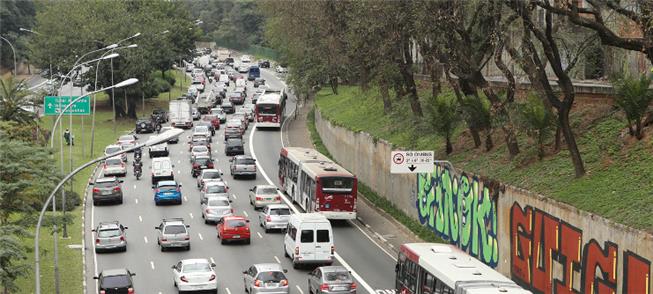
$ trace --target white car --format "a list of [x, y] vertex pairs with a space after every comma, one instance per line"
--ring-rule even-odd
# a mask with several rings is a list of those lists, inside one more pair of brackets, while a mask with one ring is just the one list
[[275, 186], [269, 185], [256, 185], [249, 190], [249, 200], [250, 204], [254, 206], [255, 210], [261, 208], [269, 204], [281, 204], [282, 202], [281, 197], [278, 190]]
[[[149, 157], [151, 158], [163, 156], [169, 156], [168, 146], [167, 142], [164, 142], [159, 144], [155, 145], [149, 147]], [[150, 137], [153, 138], [154, 136]]]
[[209, 149], [205, 146], [202, 145], [198, 146], [193, 146], [191, 149], [191, 155], [190, 153], [191, 160], [192, 162], [192, 159], [198, 156], [206, 156], [211, 157], [211, 153]]
[[287, 68], [284, 67], [280, 65], [278, 65], [275, 67], [275, 71], [278, 73], [285, 73], [287, 72]]
[[127, 149], [132, 148], [135, 146], [136, 146], [136, 141], [139, 139], [135, 136], [133, 135], [122, 135], [124, 136], [120, 136], [116, 144], [122, 146], [123, 149]]
[[209, 142], [211, 142], [211, 132], [208, 126], [202, 125], [198, 126], [195, 126], [193, 129], [192, 137], [199, 136], [203, 136], [209, 139]]
[[228, 193], [228, 189], [224, 182], [207, 182], [201, 190], [200, 193], [200, 203], [203, 204], [208, 198], [215, 197], [229, 197]]
[[180, 293], [183, 291], [201, 291], [212, 290], [216, 292], [218, 288], [217, 281], [217, 277], [215, 271], [214, 272], [215, 263], [212, 263], [206, 259], [185, 259], [172, 266], [172, 268], [174, 279], [174, 285]]
[[[108, 155], [117, 153], [122, 151], [123, 149], [124, 148], [120, 145], [116, 145], [115, 144], [111, 145], [108, 145], [105, 149], [104, 155], [106, 156]], [[123, 162], [127, 162], [127, 155], [126, 153], [122, 153], [120, 156]]]
[[112, 157], [105, 160], [102, 169], [103, 177], [114, 176], [125, 176], [127, 172], [127, 169], [125, 164], [120, 157], [116, 156], [117, 157]]
[[226, 197], [214, 197], [216, 196], [207, 198], [201, 205], [202, 213], [205, 224], [213, 223], [217, 223], [225, 216], [232, 216], [234, 211], [231, 205], [231, 201]]
[[223, 173], [222, 171], [215, 169], [204, 169], [201, 173], [197, 178], [197, 185], [198, 189], [202, 189], [206, 183], [211, 182], [223, 182], [228, 186], [227, 184], [222, 177]]

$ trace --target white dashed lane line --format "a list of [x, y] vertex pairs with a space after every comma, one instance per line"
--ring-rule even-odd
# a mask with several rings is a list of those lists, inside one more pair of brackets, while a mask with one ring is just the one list
[[228, 289], [230, 288], [225, 288], [225, 289], [227, 293], [227, 294], [231, 294], [230, 290]]
[[144, 238], [144, 241], [147, 245], [148, 241], [148, 240], [146, 236], [142, 237]]
[[300, 294], [304, 294], [303, 290], [301, 289], [299, 285], [296, 285], [296, 287], [298, 290]]
[[150, 261], [150, 265], [152, 270], [154, 270], [155, 269], [154, 262], [152, 261]]
[[263, 238], [263, 236], [258, 232], [256, 232], [259, 237], [259, 238]]
[[211, 262], [214, 263], [215, 263], [215, 261], [213, 257], [210, 257]]
[[202, 237], [201, 233], [198, 233], [198, 237], [201, 239], [199, 240], [203, 240], [203, 235]]
[[243, 211], [243, 214], [246, 216], [244, 217], [248, 217], [248, 215], [246, 211]]
[[144, 221], [142, 220], [142, 216], [139, 215], [138, 217], [140, 222]]
[[135, 198], [134, 200], [137, 205], [139, 201], [138, 198]]
[[277, 256], [274, 256], [274, 260], [275, 259], [277, 263], [281, 264], [281, 262]]
[[194, 217], [192, 213], [189, 213], [190, 218], [193, 219]]

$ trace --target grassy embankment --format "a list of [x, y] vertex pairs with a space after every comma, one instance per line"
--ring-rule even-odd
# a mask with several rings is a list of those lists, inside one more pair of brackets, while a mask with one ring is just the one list
[[[338, 125], [346, 127], [354, 131], [364, 131], [377, 138], [383, 138], [397, 146], [419, 150], [435, 150], [437, 158], [451, 160], [457, 168], [478, 174], [539, 193], [582, 209], [608, 218], [623, 224], [648, 231], [653, 231], [653, 203], [650, 199], [653, 188], [653, 142], [650, 132], [641, 142], [633, 140], [627, 135], [621, 136], [626, 125], [622, 113], [604, 109], [598, 111], [587, 106], [573, 110], [571, 119], [588, 175], [578, 179], [574, 178], [574, 170], [566, 150], [556, 153], [550, 152], [541, 162], [536, 159], [535, 144], [523, 135], [518, 136], [522, 153], [511, 161], [507, 157], [507, 152], [500, 129], [494, 135], [495, 148], [486, 153], [483, 148], [475, 149], [469, 136], [463, 127], [458, 128], [454, 137], [454, 153], [447, 157], [444, 152], [444, 139], [413, 120], [407, 101], [395, 102], [393, 112], [387, 116], [383, 112], [383, 105], [377, 90], [373, 89], [362, 93], [358, 87], [341, 86], [338, 95], [334, 95], [328, 90], [321, 91], [316, 98], [316, 104], [325, 118]], [[421, 96], [425, 97], [429, 89], [424, 89]]]
[[[104, 147], [115, 142], [118, 136], [130, 132], [134, 127], [134, 120], [118, 120], [115, 134], [113, 129], [111, 108], [106, 94], [97, 95], [96, 131], [94, 146], [94, 156], [90, 157], [91, 123], [91, 116], [84, 117], [83, 133], [82, 131], [82, 117], [73, 117], [71, 132], [75, 135], [75, 145], [72, 149], [72, 169], [77, 167], [104, 153]], [[59, 231], [59, 256], [60, 288], [63, 293], [82, 293], [82, 257], [80, 249], [69, 249], [68, 245], [82, 245], [81, 219], [82, 209], [80, 205], [68, 213], [73, 216], [74, 222], [68, 226], [69, 239], [61, 239], [62, 235]], [[41, 261], [41, 273], [42, 293], [55, 293], [54, 277], [52, 228], [44, 227], [41, 231], [40, 246], [42, 254]], [[160, 107], [167, 108], [168, 92], [164, 92], [157, 97], [145, 100], [145, 112], [141, 108], [141, 102], [137, 103], [137, 112], [140, 117], [144, 113], [148, 115], [154, 107]], [[74, 191], [83, 196], [87, 181], [91, 175], [93, 165], [78, 173], [72, 180]], [[190, 82], [190, 78], [184, 81], [184, 75], [178, 71], [173, 71], [176, 82], [170, 94], [171, 99], [175, 99], [181, 95], [183, 82], [183, 93]], [[21, 293], [32, 293], [34, 289], [34, 282], [33, 272], [17, 281]], [[64, 145], [64, 168], [67, 172], [71, 172], [69, 147]], [[54, 142], [55, 149], [54, 156], [58, 166], [60, 161], [59, 144], [61, 139], [57, 130]], [[42, 128], [51, 129], [55, 117], [44, 117], [41, 122]], [[26, 261], [29, 265], [33, 265], [33, 252], [30, 252]], [[24, 243], [32, 249], [34, 239], [26, 239]], [[69, 121], [68, 117], [62, 118], [64, 129], [68, 127]], [[84, 144], [84, 154], [82, 154], [82, 140]], [[89, 233], [91, 228], [86, 228]]]

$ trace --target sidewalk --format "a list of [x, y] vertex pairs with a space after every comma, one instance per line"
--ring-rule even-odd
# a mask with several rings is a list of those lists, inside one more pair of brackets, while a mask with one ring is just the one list
[[[377, 243], [385, 249], [396, 255], [401, 244], [413, 242], [424, 242], [402, 224], [395, 220], [389, 215], [383, 211], [375, 207], [362, 197], [358, 197], [357, 206], [357, 215], [358, 221], [352, 222]], [[314, 148], [310, 138], [310, 134], [306, 125], [308, 112], [313, 108], [313, 100], [309, 100], [300, 109], [295, 119], [290, 118], [284, 131], [284, 142], [285, 146], [307, 147]]]

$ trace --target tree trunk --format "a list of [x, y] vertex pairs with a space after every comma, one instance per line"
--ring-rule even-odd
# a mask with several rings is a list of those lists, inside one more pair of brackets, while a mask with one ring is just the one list
[[412, 56], [410, 55], [409, 40], [408, 38], [404, 38], [402, 46], [403, 56], [403, 60], [401, 59], [398, 60], [399, 66], [403, 81], [409, 96], [411, 109], [413, 114], [418, 117], [422, 117], [423, 113], [417, 92], [416, 85], [412, 71]]
[[127, 100], [128, 109], [127, 113], [127, 117], [134, 119], [138, 118], [137, 117], [136, 104], [137, 99], [134, 99], [134, 97], [131, 97], [131, 98]]
[[494, 147], [493, 142], [492, 136], [492, 132], [488, 130], [486, 134], [486, 138], [485, 143], [486, 151], [490, 151]]
[[565, 105], [559, 109], [558, 114], [558, 118], [561, 130], [563, 135], [573, 163], [576, 177], [581, 177], [585, 174], [585, 170], [583, 162], [573, 133], [569, 121], [569, 111], [572, 105]]
[[331, 88], [334, 95], [338, 95], [338, 80], [336, 76], [336, 78], [332, 77], [331, 77], [329, 81], [330, 83]]
[[505, 135], [505, 139], [509, 154], [510, 159], [514, 158], [514, 157], [520, 153], [519, 145], [513, 128], [504, 126], [503, 129]]
[[482, 145], [479, 131], [475, 128], [470, 127], [469, 130], [474, 142], [474, 148], [477, 148]]
[[555, 152], [559, 152], [561, 149], [561, 142], [562, 132], [560, 127], [559, 125], [556, 129], [556, 132], [554, 142], [554, 150]]
[[635, 125], [635, 131], [636, 137], [639, 141], [640, 140], [643, 138], [642, 127], [642, 123], [641, 118], [640, 118], [636, 120]]
[[384, 112], [385, 114], [389, 114], [392, 110], [392, 103], [390, 99], [389, 94], [388, 84], [386, 80], [384, 80], [379, 83], [380, 94], [383, 100]]
[[451, 135], [449, 134], [447, 134], [446, 139], [446, 150], [445, 150], [447, 155], [451, 154], [453, 151], [453, 149], [451, 141]]
[[432, 95], [433, 97], [437, 97], [440, 94], [441, 90], [441, 71], [437, 65], [433, 62], [432, 62], [430, 66], [430, 75], [431, 79]]

